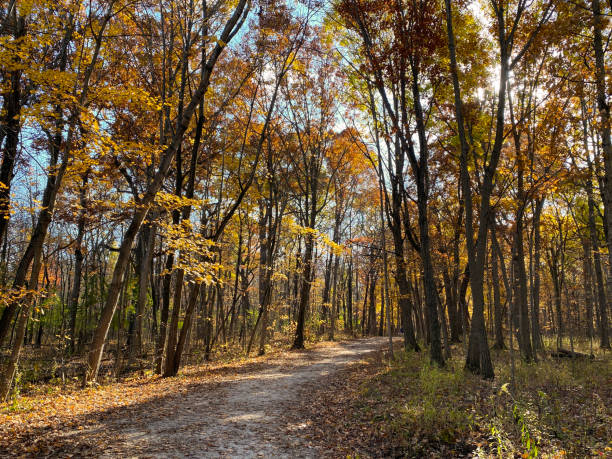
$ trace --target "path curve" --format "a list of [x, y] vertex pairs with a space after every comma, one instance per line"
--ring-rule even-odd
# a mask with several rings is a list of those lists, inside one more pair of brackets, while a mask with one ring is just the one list
[[277, 361], [271, 359], [267, 368], [230, 378], [211, 390], [194, 390], [177, 399], [167, 401], [148, 415], [145, 422], [134, 423], [129, 420], [114, 420], [105, 426], [113, 432], [116, 440], [104, 450], [103, 457], [208, 458], [226, 457], [245, 458], [307, 458], [324, 456], [325, 452], [310, 444], [306, 435], [302, 435], [308, 426], [308, 420], [300, 419], [296, 406], [300, 397], [308, 397], [308, 391], [325, 383], [328, 376], [380, 349], [387, 343], [387, 338], [376, 337], [332, 344], [303, 352], [294, 352]]

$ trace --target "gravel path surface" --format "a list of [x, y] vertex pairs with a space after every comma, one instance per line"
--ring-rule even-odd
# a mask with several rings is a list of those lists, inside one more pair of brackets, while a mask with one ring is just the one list
[[326, 456], [326, 452], [310, 444], [307, 433], [308, 419], [300, 419], [300, 413], [296, 409], [297, 401], [308, 397], [309, 390], [324, 385], [328, 376], [384, 346], [386, 338], [368, 338], [330, 345], [303, 352], [287, 353], [281, 359], [270, 359], [264, 369], [229, 377], [216, 387], [188, 392], [179, 398], [163, 402], [150, 412], [131, 419], [110, 419], [105, 425], [115, 439], [101, 454], [105, 457], [170, 457], [301, 458]]

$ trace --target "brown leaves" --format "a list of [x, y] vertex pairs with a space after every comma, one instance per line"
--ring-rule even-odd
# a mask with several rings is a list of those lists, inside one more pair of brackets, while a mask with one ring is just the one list
[[610, 413], [609, 406], [610, 391], [604, 363], [586, 364], [584, 368], [572, 370], [570, 363], [542, 362], [540, 368], [519, 364], [516, 390], [512, 396], [499, 388], [509, 377], [509, 365], [507, 352], [496, 359], [501, 362], [501, 368], [496, 369], [499, 381], [493, 385], [463, 372], [464, 357], [460, 355], [449, 361], [449, 369], [439, 370], [430, 366], [426, 355], [414, 354], [406, 355], [398, 352], [399, 359], [390, 367], [379, 355], [336, 376], [324, 387], [311, 394], [308, 403], [300, 407], [311, 420], [315, 439], [329, 449], [331, 457], [351, 456], [368, 457], [472, 457], [475, 451], [487, 456], [520, 457], [526, 447], [520, 429], [515, 422], [512, 407], [516, 403], [532, 442], [536, 440], [539, 451], [547, 457], [566, 457], [607, 456], [611, 450], [608, 443]]

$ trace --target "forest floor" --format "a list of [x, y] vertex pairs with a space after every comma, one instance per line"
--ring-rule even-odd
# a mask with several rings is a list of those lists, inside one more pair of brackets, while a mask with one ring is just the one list
[[[327, 387], [312, 395], [313, 403], [305, 407], [304, 417], [314, 421], [310, 428], [316, 442], [334, 446], [334, 456], [340, 458], [465, 458], [612, 458], [612, 352], [593, 348], [593, 359], [552, 358], [551, 351], [557, 346], [550, 341], [539, 354], [537, 363], [522, 362], [516, 350], [491, 350], [496, 379], [488, 381], [465, 371], [465, 347], [460, 343], [452, 346], [452, 354], [443, 369], [431, 364], [427, 350], [417, 353], [397, 349], [392, 362], [382, 353], [372, 354], [358, 366], [337, 373], [327, 381]], [[577, 343], [576, 351], [589, 352], [588, 342]]]
[[277, 353], [265, 358], [252, 359], [241, 364], [187, 368], [177, 379], [140, 378], [82, 390], [76, 388], [55, 393], [21, 397], [0, 411], [0, 456], [29, 456], [160, 457], [310, 457], [335, 456], [334, 450], [322, 441], [316, 442], [311, 435], [312, 419], [305, 416], [305, 407], [314, 402], [312, 395], [322, 388], [335, 373], [363, 363], [363, 358], [380, 350], [386, 341], [383, 337], [332, 343], [320, 343], [309, 350]]
[[610, 353], [597, 350], [593, 359], [556, 359], [542, 351], [538, 363], [526, 364], [516, 357], [513, 379], [509, 351], [492, 351], [496, 374], [494, 381], [485, 381], [464, 371], [464, 345], [452, 345], [452, 356], [443, 370], [429, 364], [428, 352], [402, 352], [400, 338], [395, 340], [395, 360], [389, 361], [384, 337], [309, 344], [306, 351], [288, 351], [273, 347], [266, 356], [240, 360], [187, 366], [178, 377], [166, 379], [145, 374], [81, 390], [78, 385], [44, 386], [15, 398], [10, 404], [0, 405], [0, 457], [197, 457], [348, 458], [393, 457], [424, 458], [477, 457], [555, 458], [612, 457], [612, 361]]

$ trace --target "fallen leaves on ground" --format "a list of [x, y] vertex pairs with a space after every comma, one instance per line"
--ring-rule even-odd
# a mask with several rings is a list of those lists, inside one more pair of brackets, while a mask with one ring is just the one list
[[251, 374], [268, 366], [272, 360], [276, 364], [302, 359], [300, 354], [275, 350], [267, 355], [228, 363], [214, 363], [185, 367], [179, 376], [171, 378], [139, 375], [125, 380], [81, 389], [77, 384], [62, 386], [46, 386], [47, 392], [38, 391], [35, 395], [21, 396], [9, 404], [0, 405], [0, 456], [41, 455], [83, 455], [102, 450], [118, 439], [111, 436], [100, 427], [101, 422], [119, 415], [128, 417], [125, 423], [147, 423], [147, 413], [169, 406], [167, 401], [195, 390], [210, 391], [227, 381], [248, 378]]
[[333, 345], [324, 342], [309, 345], [309, 351], [286, 351], [288, 344], [284, 342], [270, 347], [265, 356], [248, 358], [240, 357], [229, 362], [225, 361], [188, 366], [182, 369], [178, 377], [163, 378], [139, 372], [124, 380], [97, 385], [81, 389], [76, 381], [65, 385], [50, 384], [37, 386], [30, 394], [20, 396], [8, 404], [0, 405], [0, 457], [13, 456], [94, 456], [122, 449], [122, 439], [115, 428], [109, 430], [108, 425], [145, 426], [153, 413], [157, 416], [175, 416], [177, 403], [171, 403], [175, 399], [198, 391], [213, 397], [222, 397], [224, 392], [213, 389], [226, 386], [228, 382], [251, 379], [262, 371], [272, 367], [288, 371], [297, 366], [306, 364], [315, 358], [311, 351]]
[[605, 355], [594, 361], [560, 361], [548, 358], [536, 364], [516, 363], [515, 388], [511, 389], [508, 350], [495, 355], [497, 377], [492, 383], [463, 371], [464, 357], [460, 349], [453, 349], [454, 355], [444, 370], [431, 366], [426, 352], [414, 353], [396, 352], [396, 360], [390, 364], [387, 358], [380, 353], [333, 376], [325, 385], [302, 399], [297, 417], [309, 420], [309, 427], [317, 444], [325, 445], [330, 457], [407, 457], [411, 458], [482, 457], [528, 457], [537, 451], [538, 457], [610, 457], [612, 453], [612, 378], [610, 357]]

